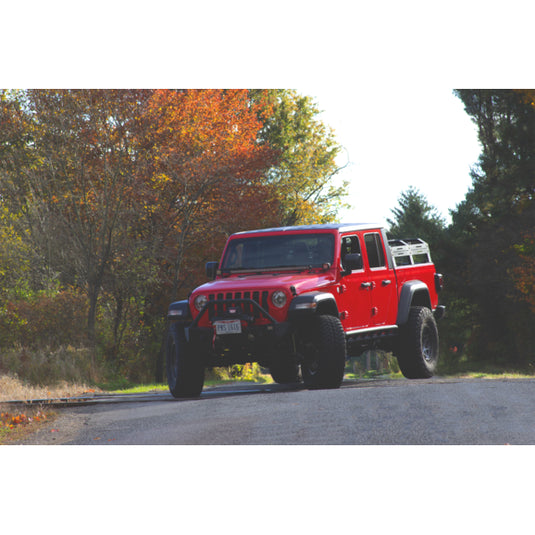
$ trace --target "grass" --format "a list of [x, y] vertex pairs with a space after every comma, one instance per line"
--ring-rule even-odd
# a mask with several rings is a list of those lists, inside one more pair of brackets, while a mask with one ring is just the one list
[[[167, 383], [154, 383], [150, 384], [135, 384], [122, 388], [115, 389], [105, 388], [106, 384], [101, 384], [102, 389], [113, 394], [127, 394], [142, 393], [157, 392], [161, 391], [166, 392], [169, 390]], [[259, 384], [263, 384], [274, 383], [270, 375], [262, 374], [254, 380], [246, 379], [211, 379], [205, 380], [204, 385], [207, 386], [215, 386], [229, 384], [253, 382]]]
[[160, 384], [154, 383], [152, 384], [139, 384], [130, 386], [125, 388], [115, 389], [107, 389], [106, 391], [116, 394], [126, 394], [145, 393], [163, 391], [168, 391], [168, 385], [162, 383]]
[[514, 372], [460, 372], [458, 373], [447, 376], [452, 377], [460, 378], [479, 379], [525, 379], [529, 378], [533, 379], [535, 375], [526, 373]]
[[[457, 374], [445, 375], [445, 377], [452, 377], [472, 379], [520, 379], [533, 378], [533, 375], [511, 372], [494, 373], [486, 372], [463, 372]], [[140, 384], [118, 389], [103, 389], [110, 393], [119, 394], [127, 394], [157, 392], [159, 391], [168, 392], [168, 385], [165, 383], [153, 383], [151, 384]], [[370, 370], [362, 374], [355, 373], [351, 371], [345, 372], [344, 379], [349, 380], [369, 379], [378, 378], [400, 379], [404, 378], [401, 372], [394, 372], [386, 373], [375, 370]], [[222, 379], [212, 379], [204, 381], [205, 386], [214, 386], [239, 383], [253, 382], [259, 384], [269, 384], [274, 382], [269, 374], [261, 374], [256, 380]]]
[[61, 381], [49, 386], [34, 385], [22, 380], [15, 376], [9, 375], [0, 375], [0, 404], [2, 401], [21, 400], [47, 400], [78, 396], [88, 392], [94, 392], [97, 388], [89, 386], [84, 383], [80, 383]]

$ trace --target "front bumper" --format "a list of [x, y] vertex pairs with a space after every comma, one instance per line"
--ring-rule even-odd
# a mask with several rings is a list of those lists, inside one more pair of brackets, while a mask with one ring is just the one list
[[216, 335], [213, 327], [186, 327], [185, 332], [193, 353], [204, 359], [207, 366], [225, 366], [233, 364], [252, 362], [268, 363], [273, 356], [287, 347], [291, 340], [289, 323], [278, 323], [274, 325], [254, 325], [242, 326], [242, 333], [234, 334]]
[[[224, 366], [239, 363], [253, 362], [268, 363], [271, 357], [281, 351], [285, 351], [291, 343], [291, 325], [287, 322], [280, 322], [274, 319], [265, 308], [253, 299], [244, 298], [242, 299], [226, 299], [212, 300], [207, 303], [190, 325], [185, 327], [186, 340], [191, 344], [192, 351], [204, 359], [207, 366]], [[213, 323], [222, 320], [240, 320], [242, 333], [217, 335]]]

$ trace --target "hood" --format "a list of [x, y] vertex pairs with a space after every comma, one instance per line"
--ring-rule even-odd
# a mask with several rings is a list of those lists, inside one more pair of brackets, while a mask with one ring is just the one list
[[245, 275], [232, 275], [226, 278], [219, 278], [196, 288], [192, 295], [193, 296], [203, 293], [207, 294], [233, 292], [274, 290], [278, 289], [285, 290], [290, 293], [290, 287], [294, 287], [297, 295], [305, 292], [322, 288], [330, 285], [335, 282], [335, 277], [333, 271], [329, 270], [330, 271], [304, 272], [284, 274], [278, 273], [266, 273], [254, 275], [249, 274]]

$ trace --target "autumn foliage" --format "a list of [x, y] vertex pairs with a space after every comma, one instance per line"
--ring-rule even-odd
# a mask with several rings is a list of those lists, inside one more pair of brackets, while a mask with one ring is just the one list
[[[141, 217], [147, 221], [152, 234], [159, 237], [161, 259], [172, 269], [172, 292], [176, 294], [181, 280], [187, 250], [197, 256], [202, 253], [216, 255], [227, 236], [237, 230], [276, 222], [272, 214], [276, 212], [275, 195], [262, 180], [264, 171], [275, 162], [276, 153], [266, 144], [258, 144], [257, 137], [262, 125], [260, 117], [269, 113], [269, 107], [260, 103], [251, 103], [246, 90], [169, 91], [160, 89], [152, 95], [144, 115], [147, 126], [142, 142], [148, 156], [138, 170], [148, 196], [143, 201]], [[203, 252], [197, 251], [200, 244]], [[252, 206], [260, 208], [251, 211]]]
[[8, 411], [8, 410], [0, 412], [0, 444], [7, 444], [11, 440], [19, 438], [25, 434], [34, 430], [40, 424], [44, 422], [50, 421], [50, 417], [45, 410], [38, 408], [30, 408], [22, 413], [20, 410]]
[[16, 413], [4, 412], [0, 413], [0, 426], [7, 428], [12, 429], [16, 426], [23, 425], [28, 425], [34, 422], [39, 422], [47, 419], [46, 413], [39, 411], [32, 416], [28, 416], [24, 413]]
[[79, 293], [64, 290], [52, 295], [40, 295], [25, 299], [9, 300], [5, 305], [0, 317], [0, 331], [2, 335], [1, 344], [5, 347], [24, 339], [26, 347], [35, 348], [46, 346], [54, 348], [64, 345], [82, 345], [86, 340], [85, 330], [80, 328], [85, 319], [84, 310], [86, 302], [84, 296]]
[[[0, 95], [0, 235], [4, 238], [0, 251], [0, 273], [6, 289], [0, 297], [0, 345], [55, 345], [88, 343], [115, 369], [138, 377], [151, 375], [161, 342], [166, 307], [170, 301], [186, 296], [189, 290], [205, 280], [204, 262], [217, 259], [228, 235], [236, 231], [281, 224], [296, 204], [308, 206], [306, 222], [332, 217], [333, 194], [317, 195], [336, 173], [334, 139], [312, 119], [316, 112], [308, 100], [300, 100], [290, 113], [277, 113], [289, 102], [298, 102], [295, 94], [280, 90], [210, 89], [206, 90], [44, 90], [2, 91]], [[301, 173], [298, 190], [293, 187], [287, 164], [292, 153], [301, 154], [305, 145], [314, 146], [315, 157], [292, 167]], [[286, 131], [285, 122], [292, 123], [291, 140], [273, 133]], [[318, 170], [322, 146], [326, 146], [322, 167]], [[295, 223], [306, 221], [295, 214]], [[343, 195], [343, 190], [336, 190], [334, 197]]]

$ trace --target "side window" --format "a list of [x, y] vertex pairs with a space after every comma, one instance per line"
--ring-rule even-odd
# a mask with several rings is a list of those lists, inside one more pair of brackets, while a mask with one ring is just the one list
[[357, 236], [343, 236], [341, 243], [341, 257], [342, 261], [347, 254], [359, 253], [361, 252], [360, 247], [359, 241]]
[[380, 237], [379, 233], [372, 233], [364, 236], [366, 250], [370, 269], [371, 268], [385, 267], [385, 259]]

